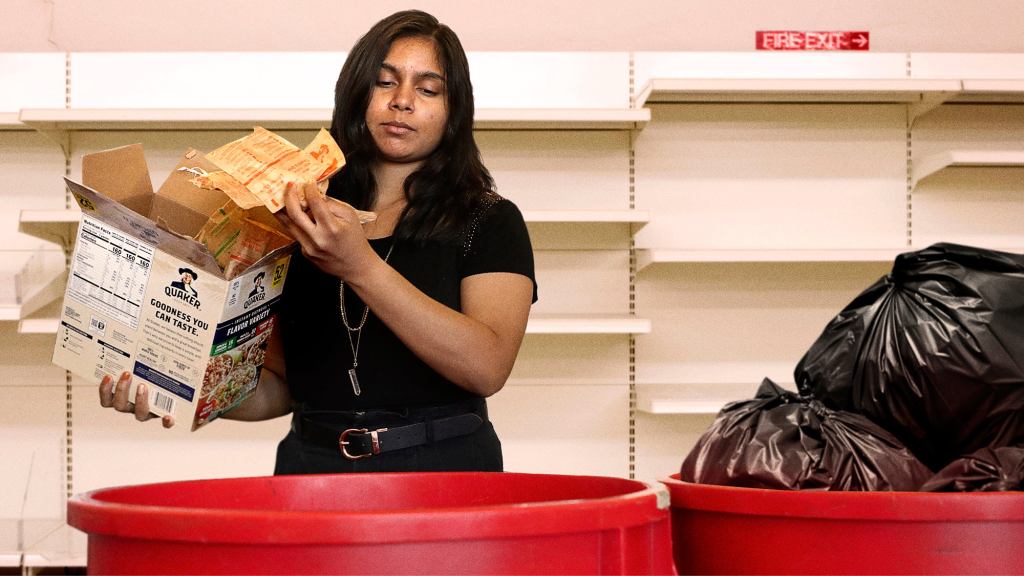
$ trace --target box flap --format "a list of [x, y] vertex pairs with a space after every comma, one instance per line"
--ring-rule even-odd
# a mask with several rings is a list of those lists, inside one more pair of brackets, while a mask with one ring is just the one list
[[65, 178], [66, 186], [79, 204], [83, 213], [99, 219], [105, 223], [142, 240], [160, 250], [189, 262], [202, 269], [206, 270], [215, 276], [224, 278], [219, 266], [204, 246], [188, 237], [173, 233], [159, 226], [152, 220], [129, 209], [125, 206], [86, 186]]
[[141, 144], [133, 144], [104, 151], [84, 155], [82, 161], [82, 183], [89, 188], [104, 195], [144, 216], [148, 216], [153, 190], [151, 179]]
[[195, 185], [190, 181], [199, 173], [220, 170], [199, 151], [190, 148], [182, 156], [174, 169], [160, 187], [156, 194], [198, 213], [208, 216], [224, 205], [228, 198], [222, 191], [205, 189]]
[[162, 223], [169, 229], [179, 234], [189, 237], [194, 237], [199, 231], [209, 218], [209, 214], [201, 213], [160, 195], [155, 195], [151, 212], [152, 219]]
[[167, 229], [193, 239], [209, 218], [209, 214], [202, 214], [162, 196], [155, 194], [151, 211], [153, 219]]
[[190, 148], [181, 158], [175, 168], [160, 187], [155, 196], [150, 215], [153, 220], [162, 222], [174, 232], [187, 236], [194, 237], [212, 214], [228, 200], [227, 196], [219, 190], [206, 190], [191, 183], [191, 179], [195, 177], [197, 171], [216, 169], [202, 154]]

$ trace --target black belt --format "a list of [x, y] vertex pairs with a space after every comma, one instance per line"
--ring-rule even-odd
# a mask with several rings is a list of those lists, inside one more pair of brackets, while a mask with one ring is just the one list
[[378, 454], [404, 449], [474, 433], [484, 421], [480, 415], [474, 412], [467, 412], [461, 414], [422, 421], [411, 424], [373, 429], [354, 427], [342, 429], [299, 414], [293, 420], [293, 428], [303, 440], [335, 448], [347, 459], [356, 460], [373, 456]]

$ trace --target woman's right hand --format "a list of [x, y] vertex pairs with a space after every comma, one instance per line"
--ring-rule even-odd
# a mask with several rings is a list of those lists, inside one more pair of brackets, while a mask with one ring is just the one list
[[365, 273], [372, 268], [371, 263], [383, 262], [367, 241], [361, 222], [361, 217], [352, 206], [332, 198], [321, 196], [315, 183], [305, 182], [300, 184], [290, 183], [286, 186], [284, 198], [286, 209], [278, 211], [275, 215], [291, 236], [297, 240], [304, 256], [324, 272], [351, 283], [356, 273]]
[[[149, 412], [148, 391], [146, 384], [142, 382], [138, 385], [134, 401], [129, 401], [129, 392], [131, 381], [131, 375], [127, 372], [123, 372], [116, 383], [110, 375], [104, 376], [99, 387], [100, 406], [107, 408], [114, 408], [117, 412], [133, 413], [139, 422], [161, 417]], [[170, 428], [175, 424], [172, 416], [168, 415], [161, 418], [163, 428]]]

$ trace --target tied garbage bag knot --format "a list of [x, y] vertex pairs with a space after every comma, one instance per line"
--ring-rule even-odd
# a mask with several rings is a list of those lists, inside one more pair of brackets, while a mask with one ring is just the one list
[[772, 489], [866, 491], [873, 490], [914, 491], [932, 476], [932, 472], [918, 460], [893, 436], [863, 416], [828, 408], [820, 402], [784, 389], [765, 378], [753, 399], [733, 402], [725, 406], [685, 459], [679, 477], [686, 482]]

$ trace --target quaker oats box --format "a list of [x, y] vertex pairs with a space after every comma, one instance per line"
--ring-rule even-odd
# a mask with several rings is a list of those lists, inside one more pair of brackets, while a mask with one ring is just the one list
[[239, 211], [221, 190], [198, 187], [194, 178], [218, 169], [199, 151], [189, 150], [155, 194], [141, 145], [133, 145], [84, 156], [81, 183], [64, 179], [83, 212], [68, 273], [68, 280], [52, 361], [78, 376], [97, 383], [107, 374], [116, 379], [125, 370], [133, 375], [131, 398], [140, 382], [147, 383], [152, 411], [159, 415], [173, 415], [177, 423], [190, 422], [193, 431], [236, 406], [256, 389], [269, 337], [275, 327], [277, 311], [295, 244], [264, 206]]

